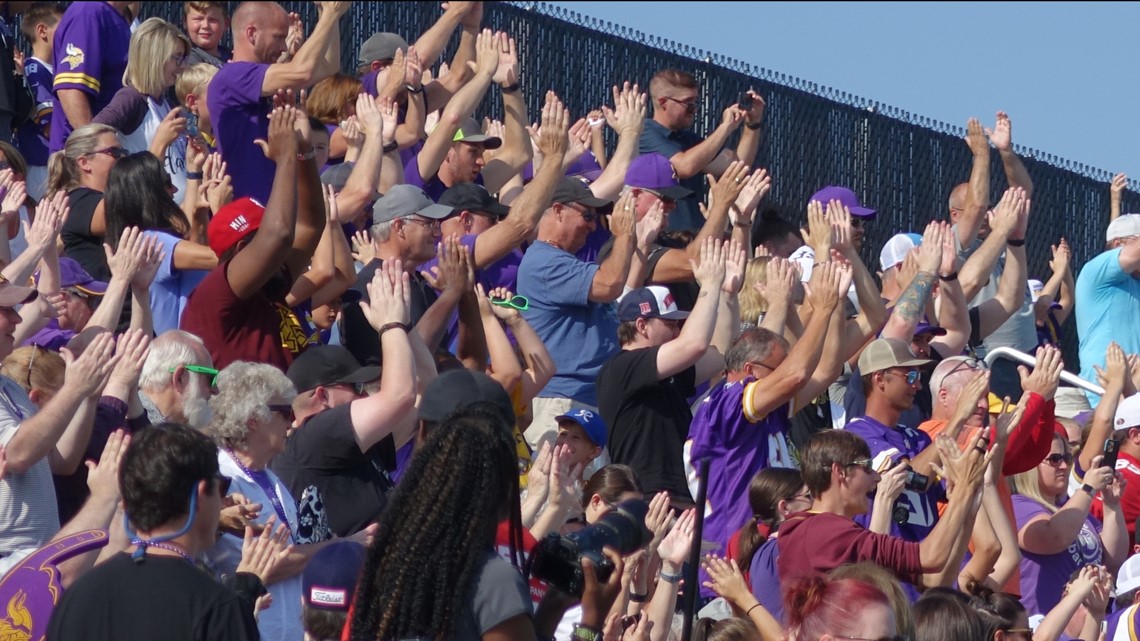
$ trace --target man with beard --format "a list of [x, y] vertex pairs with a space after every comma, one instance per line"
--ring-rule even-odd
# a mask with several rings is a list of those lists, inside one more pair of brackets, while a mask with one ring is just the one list
[[139, 380], [139, 397], [151, 424], [158, 424], [166, 422], [182, 423], [198, 429], [204, 428], [211, 418], [209, 403], [213, 382], [218, 370], [214, 369], [211, 356], [200, 338], [180, 330], [168, 330], [157, 337], [152, 343]]

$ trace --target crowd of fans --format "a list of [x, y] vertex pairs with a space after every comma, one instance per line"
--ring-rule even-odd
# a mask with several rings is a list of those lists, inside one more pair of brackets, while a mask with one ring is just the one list
[[[184, 24], [138, 18], [139, 2], [1, 3], [0, 116], [0, 566], [11, 578], [38, 548], [103, 529], [107, 544], [58, 562], [64, 593], [13, 598], [0, 621], [3, 638], [28, 638], [34, 624], [24, 598], [53, 600], [47, 639], [363, 639], [661, 641], [681, 638], [681, 594], [697, 592], [697, 639], [978, 641], [1138, 639], [1140, 566], [1135, 537], [1140, 505], [1140, 216], [1119, 211], [1126, 177], [1115, 178], [1104, 253], [1075, 266], [1067, 242], [1032, 223], [1035, 184], [1013, 149], [1011, 119], [1000, 111], [991, 129], [970, 118], [965, 139], [973, 159], [942, 212], [923, 212], [882, 247], [863, 247], [876, 196], [825, 184], [796, 212], [764, 206], [773, 177], [755, 165], [765, 126], [765, 99], [749, 89], [704, 139], [691, 130], [702, 88], [688, 72], [638, 69], [590, 113], [572, 115], [552, 89], [529, 115], [513, 36], [483, 28], [483, 3], [451, 1], [415, 43], [381, 32], [343, 52], [340, 28], [353, 3], [318, 1], [315, 25], [271, 2], [184, 2]], [[1053, 244], [1050, 274], [1029, 274], [1025, 246], [1030, 233]], [[1062, 326], [1075, 311], [1080, 365], [1061, 361]], [[984, 357], [1003, 346], [1031, 355], [1033, 366]], [[991, 155], [997, 150], [1008, 189], [991, 194]], [[1101, 395], [1060, 383], [1065, 368], [1101, 388]], [[537, 558], [572, 549], [562, 577]], [[501, 97], [502, 114], [473, 118], [490, 92]], [[32, 51], [15, 51], [10, 30], [19, 28]], [[439, 59], [458, 31], [455, 57]]]

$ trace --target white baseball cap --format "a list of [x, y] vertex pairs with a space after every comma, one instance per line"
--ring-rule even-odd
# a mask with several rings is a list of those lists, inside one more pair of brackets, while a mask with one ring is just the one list
[[1124, 398], [1119, 404], [1116, 411], [1113, 425], [1115, 430], [1125, 430], [1134, 427], [1140, 427], [1140, 393]]
[[1120, 216], [1109, 224], [1106, 234], [1106, 242], [1110, 242], [1116, 239], [1124, 238], [1132, 236], [1140, 236], [1140, 214], [1136, 214], [1128, 213]]
[[1140, 588], [1140, 554], [1134, 554], [1127, 559], [1122, 565], [1118, 573], [1115, 589], [1115, 595], [1121, 595]]
[[880, 266], [883, 271], [899, 265], [904, 261], [908, 253], [914, 248], [921, 245], [922, 238], [920, 235], [912, 233], [900, 233], [891, 237], [883, 247], [880, 253]]

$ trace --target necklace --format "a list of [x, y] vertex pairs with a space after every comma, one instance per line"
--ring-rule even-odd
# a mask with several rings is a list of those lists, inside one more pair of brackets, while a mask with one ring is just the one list
[[157, 548], [169, 551], [174, 552], [180, 556], [185, 560], [192, 565], [196, 564], [195, 559], [184, 550], [177, 546], [161, 542], [144, 539], [140, 539], [136, 538], [131, 541], [132, 544], [138, 546], [141, 550], [148, 547]]
[[283, 525], [290, 531], [290, 541], [295, 543], [295, 538], [289, 521], [283, 505], [277, 495], [276, 489], [265, 470], [253, 471], [244, 465], [233, 451], [227, 449], [225, 451], [247, 477], [254, 481], [264, 493], [277, 514], [279, 524]]

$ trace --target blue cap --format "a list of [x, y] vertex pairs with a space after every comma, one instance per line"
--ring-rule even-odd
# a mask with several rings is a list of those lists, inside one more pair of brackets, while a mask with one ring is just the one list
[[598, 447], [604, 447], [608, 439], [607, 431], [603, 421], [596, 411], [585, 408], [581, 408], [555, 418], [559, 422], [566, 420], [573, 421], [581, 426], [590, 440]]
[[302, 595], [305, 605], [317, 609], [347, 612], [352, 602], [354, 593], [367, 553], [365, 546], [352, 541], [336, 541], [324, 547], [312, 557], [302, 574]]

